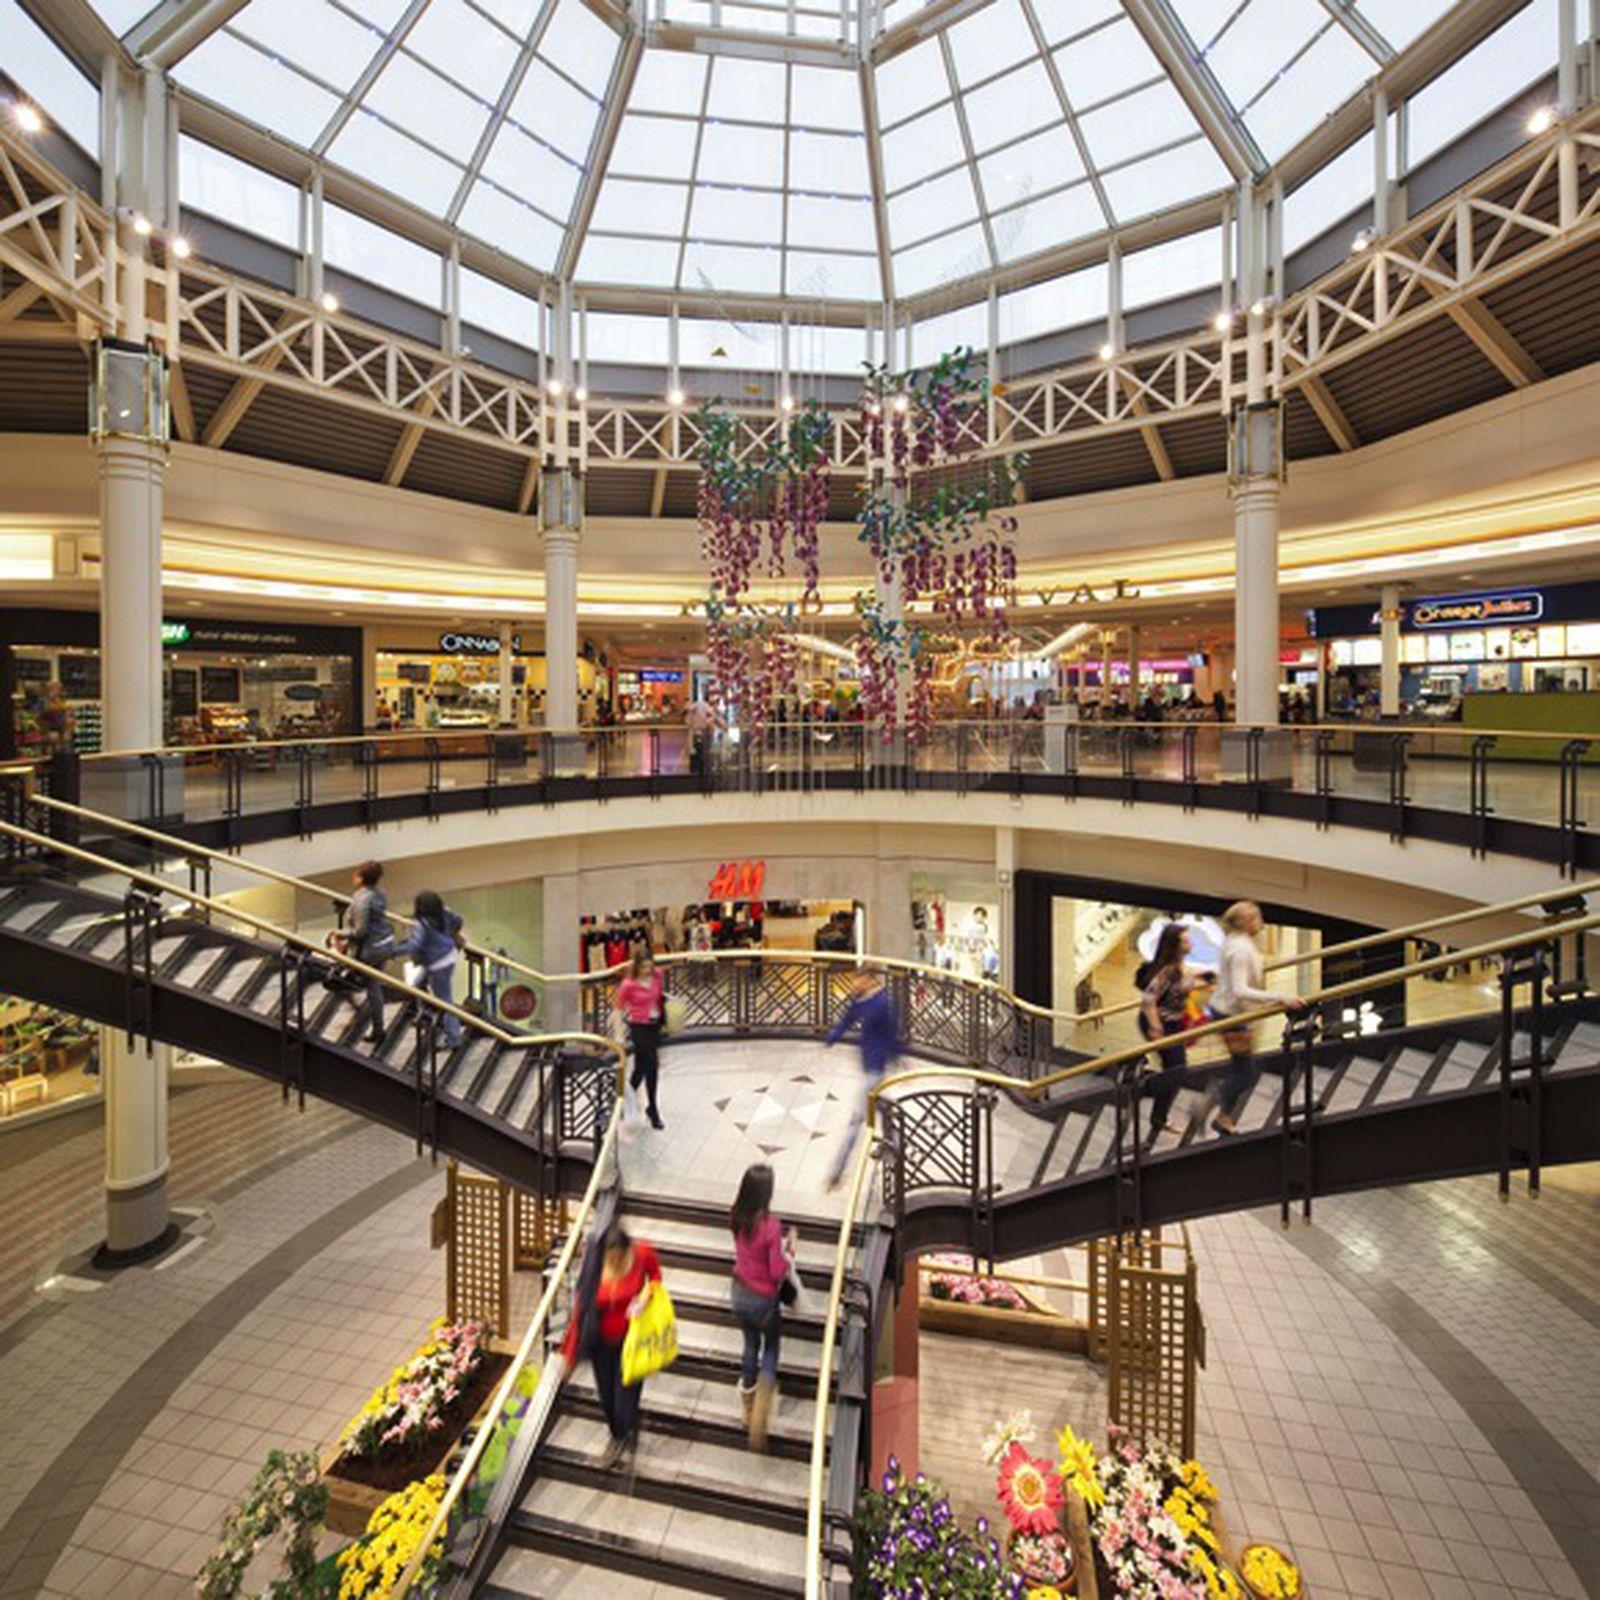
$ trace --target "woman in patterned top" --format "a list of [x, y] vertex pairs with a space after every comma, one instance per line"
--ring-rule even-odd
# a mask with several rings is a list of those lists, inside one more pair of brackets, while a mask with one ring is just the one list
[[[1145, 1037], [1157, 1042], [1187, 1029], [1186, 1013], [1189, 997], [1202, 980], [1189, 974], [1184, 963], [1191, 945], [1188, 929], [1175, 921], [1163, 926], [1154, 957], [1145, 970], [1140, 1022]], [[1150, 1080], [1150, 1127], [1147, 1141], [1152, 1145], [1161, 1131], [1180, 1132], [1166, 1120], [1178, 1091], [1184, 1084], [1187, 1068], [1187, 1045], [1180, 1042], [1158, 1046], [1161, 1068]]]

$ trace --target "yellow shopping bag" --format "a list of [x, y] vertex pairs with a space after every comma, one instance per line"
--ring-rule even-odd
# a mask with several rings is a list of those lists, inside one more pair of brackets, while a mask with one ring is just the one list
[[678, 1356], [678, 1337], [675, 1310], [665, 1285], [658, 1282], [651, 1287], [645, 1303], [629, 1322], [622, 1350], [622, 1381], [625, 1386], [633, 1386], [673, 1363]]

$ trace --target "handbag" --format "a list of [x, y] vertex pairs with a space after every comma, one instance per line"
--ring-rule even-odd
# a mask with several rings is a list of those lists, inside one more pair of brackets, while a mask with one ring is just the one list
[[678, 1357], [677, 1321], [671, 1298], [664, 1284], [656, 1282], [650, 1288], [644, 1304], [629, 1321], [622, 1349], [621, 1372], [623, 1386], [631, 1387], [671, 1365]]
[[779, 1289], [779, 1296], [782, 1306], [803, 1315], [808, 1313], [811, 1308], [809, 1292], [802, 1282], [796, 1262], [791, 1258], [784, 1278]]

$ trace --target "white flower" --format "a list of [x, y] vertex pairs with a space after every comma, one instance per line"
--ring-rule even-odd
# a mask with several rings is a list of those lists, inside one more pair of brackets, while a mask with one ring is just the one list
[[982, 1454], [985, 1461], [991, 1465], [997, 1466], [1013, 1442], [1026, 1445], [1036, 1437], [1037, 1432], [1030, 1409], [1023, 1408], [1013, 1412], [1008, 1418], [996, 1422], [992, 1431], [985, 1438], [982, 1445]]

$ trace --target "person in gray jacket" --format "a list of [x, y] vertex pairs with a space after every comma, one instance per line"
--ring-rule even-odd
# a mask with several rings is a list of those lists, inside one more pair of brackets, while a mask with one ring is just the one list
[[[369, 859], [354, 870], [355, 891], [346, 912], [345, 931], [337, 943], [345, 953], [369, 966], [382, 970], [395, 953], [395, 932], [388, 915], [386, 895], [379, 886], [383, 873], [382, 864]], [[367, 979], [367, 1042], [377, 1043], [382, 1039], [384, 1030], [384, 986], [376, 977]]]

